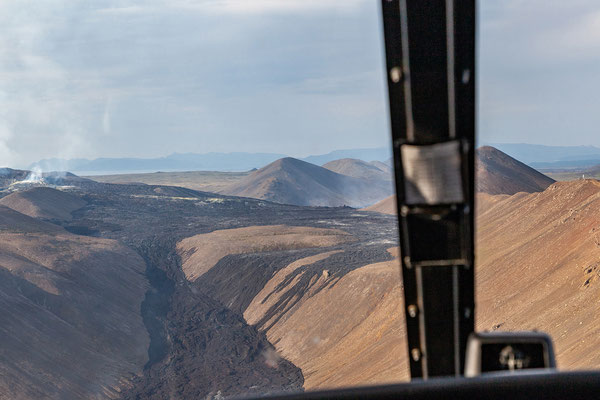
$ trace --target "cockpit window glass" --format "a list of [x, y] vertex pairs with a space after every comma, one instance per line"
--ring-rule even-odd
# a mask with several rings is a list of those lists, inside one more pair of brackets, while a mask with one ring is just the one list
[[[369, 0], [272, 0], [31, 1], [0, 1], [0, 340], [0, 392], [10, 398], [219, 398], [401, 382], [409, 378], [395, 193], [380, 2]], [[599, 145], [595, 94], [599, 86], [600, 8], [592, 1], [552, 3], [537, 1], [478, 2], [477, 38], [476, 275], [476, 329], [493, 331], [540, 330], [553, 336], [559, 369], [599, 367], [596, 309], [600, 282]], [[423, 260], [432, 256], [421, 246]]]
[[600, 42], [599, 7], [592, 1], [581, 1], [570, 4], [516, 1], [512, 2], [480, 2], [478, 91], [479, 101], [478, 199], [477, 212], [477, 326], [479, 330], [510, 331], [535, 329], [549, 333], [554, 340], [558, 369], [598, 369], [596, 304], [598, 271], [598, 216], [596, 198], [598, 193], [597, 166], [600, 162], [600, 144], [596, 130], [599, 115], [592, 111], [598, 102], [594, 95], [600, 87], [600, 77], [597, 66]]
[[373, 1], [132, 1], [70, 2], [55, 0], [47, 2], [1, 2], [0, 7], [0, 281], [1, 368], [0, 391], [10, 397], [105, 398], [211, 398], [396, 382], [408, 378], [389, 127], [380, 7]]

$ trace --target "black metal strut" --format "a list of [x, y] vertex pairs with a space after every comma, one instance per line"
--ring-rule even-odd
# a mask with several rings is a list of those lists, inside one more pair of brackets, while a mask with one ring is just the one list
[[411, 377], [416, 378], [463, 374], [467, 337], [474, 329], [474, 178], [475, 102], [475, 0], [382, 0], [390, 111], [393, 145], [407, 333]]

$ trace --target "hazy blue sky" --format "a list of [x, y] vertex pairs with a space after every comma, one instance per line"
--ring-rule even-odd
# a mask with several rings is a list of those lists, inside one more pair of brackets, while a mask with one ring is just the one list
[[[41, 158], [120, 156], [154, 157], [179, 152], [242, 151], [283, 153], [296, 156], [328, 152], [335, 149], [384, 146], [388, 140], [387, 109], [378, 0], [98, 0], [1, 0], [0, 5], [0, 165], [24, 166]], [[600, 120], [598, 94], [600, 90], [600, 5], [597, 1], [485, 0], [480, 2], [479, 47], [479, 129], [481, 141], [600, 145], [596, 130]]]

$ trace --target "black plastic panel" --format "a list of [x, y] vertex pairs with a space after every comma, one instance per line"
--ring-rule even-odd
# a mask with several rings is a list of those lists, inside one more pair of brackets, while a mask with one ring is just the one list
[[506, 374], [477, 378], [440, 378], [395, 385], [366, 387], [315, 392], [298, 393], [289, 395], [281, 394], [265, 397], [269, 399], [297, 400], [337, 399], [341, 400], [362, 399], [377, 399], [381, 400], [404, 399], [416, 400], [431, 399], [454, 399], [519, 400], [542, 399], [554, 400], [577, 399], [597, 399], [600, 392], [600, 372], [537, 373], [531, 374], [522, 372], [514, 374]]

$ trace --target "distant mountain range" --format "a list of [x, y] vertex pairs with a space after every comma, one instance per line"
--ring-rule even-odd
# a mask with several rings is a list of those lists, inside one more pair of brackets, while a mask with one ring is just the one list
[[[185, 171], [230, 171], [241, 172], [260, 168], [279, 159], [289, 156], [285, 154], [273, 153], [251, 153], [243, 152], [221, 153], [212, 152], [203, 154], [191, 153], [175, 153], [164, 157], [150, 158], [130, 158], [64, 159], [54, 158], [41, 160], [30, 165], [27, 169], [45, 171], [70, 171], [80, 175], [91, 175], [135, 173]], [[485, 143], [534, 168], [543, 170], [574, 169], [588, 168], [600, 164], [600, 148], [593, 146], [554, 146], [520, 143]], [[321, 165], [337, 160], [349, 158], [371, 162], [375, 161], [391, 165], [390, 158], [392, 154], [390, 147], [337, 150], [322, 155], [312, 155], [298, 159], [317, 165]]]
[[[385, 158], [386, 162], [378, 161], [368, 161], [352, 158], [344, 158], [331, 161], [319, 166], [309, 162], [289, 157], [282, 157], [259, 169], [238, 177], [229, 184], [215, 190], [221, 194], [262, 199], [280, 203], [305, 206], [348, 206], [360, 208], [375, 205], [371, 210], [383, 212], [394, 212], [395, 202], [391, 199], [381, 204], [374, 205], [394, 193], [394, 189], [392, 169], [389, 165], [389, 158]], [[493, 195], [542, 191], [556, 181], [495, 148], [487, 146], [477, 149], [477, 191]], [[186, 160], [190, 162], [198, 162], [212, 160], [212, 165], [231, 166], [238, 155], [238, 164], [264, 161], [278, 155], [266, 154], [231, 153], [225, 154], [174, 156], [170, 160]], [[27, 171], [1, 169], [0, 180], [5, 179], [9, 185], [20, 179], [32, 180]], [[60, 176], [56, 184], [63, 184], [74, 179], [82, 179], [68, 173]], [[39, 176], [47, 183], [54, 183], [52, 174], [44, 173]], [[120, 166], [127, 166], [127, 159], [119, 159]], [[100, 163], [109, 159], [94, 160], [98, 166], [107, 167]], [[380, 156], [387, 157], [388, 153], [381, 153]], [[373, 155], [370, 149], [366, 154]]]
[[537, 169], [556, 169], [583, 168], [595, 165], [600, 164], [600, 148], [592, 146], [553, 146], [518, 143], [487, 143], [491, 146], [528, 165]]
[[[305, 206], [324, 206], [335, 207], [339, 206], [364, 207], [375, 205], [368, 210], [384, 212], [395, 212], [395, 201], [391, 199], [381, 204], [374, 205], [394, 193], [393, 174], [388, 162], [374, 161], [368, 162], [360, 159], [346, 158], [330, 161], [321, 166], [290, 157], [283, 157], [246, 175], [239, 176], [232, 182], [214, 191], [221, 194], [262, 199], [280, 203]], [[555, 181], [554, 180], [495, 148], [487, 146], [477, 149], [477, 191], [493, 195], [498, 194], [513, 194], [519, 192], [533, 192], [542, 191]], [[2, 170], [7, 179], [14, 175], [25, 176], [27, 171], [9, 170]], [[64, 184], [65, 179], [76, 179], [67, 173], [62, 179], [60, 184]], [[51, 176], [43, 176], [44, 180], [48, 180]], [[253, 155], [257, 161], [260, 155]]]
[[200, 170], [223, 171], [246, 171], [254, 168], [258, 168], [286, 156], [282, 154], [266, 153], [240, 153], [216, 153], [196, 154], [192, 153], [180, 154], [173, 154], [165, 157], [155, 158], [100, 158], [91, 160], [87, 159], [45, 159], [28, 166], [32, 170], [39, 169], [43, 171], [53, 171], [57, 170], [70, 171], [82, 175], [88, 174], [90, 175], [106, 173], [136, 173], [162, 171], [177, 171]]
[[[70, 171], [80, 175], [88, 175], [118, 173], [135, 173], [165, 171], [189, 171], [193, 170], [216, 171], [246, 171], [260, 168], [279, 159], [288, 157], [284, 154], [270, 153], [257, 153], [234, 152], [230, 153], [207, 153], [203, 154], [189, 153], [182, 154], [178, 153], [163, 157], [155, 158], [113, 158], [81, 159], [60, 159], [56, 158], [44, 159], [30, 165], [27, 169], [46, 171]], [[361, 149], [338, 150], [322, 155], [313, 155], [300, 159], [304, 161], [319, 165], [341, 158], [355, 158], [370, 161], [383, 161], [389, 159], [391, 153], [391, 149], [385, 147]]]
[[347, 158], [358, 159], [366, 161], [383, 161], [389, 160], [392, 155], [392, 151], [391, 148], [385, 147], [380, 148], [362, 149], [342, 150], [338, 150], [322, 155], [309, 156], [301, 159], [301, 160], [318, 165], [322, 165], [331, 161]]

